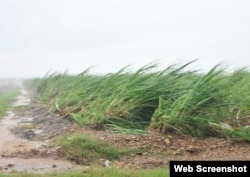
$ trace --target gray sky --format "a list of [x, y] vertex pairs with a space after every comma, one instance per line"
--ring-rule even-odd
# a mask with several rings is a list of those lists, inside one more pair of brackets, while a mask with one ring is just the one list
[[0, 77], [33, 77], [42, 76], [48, 71], [63, 71], [68, 70], [72, 73], [77, 73], [91, 66], [95, 66], [92, 71], [103, 73], [115, 71], [129, 64], [136, 68], [158, 59], [165, 65], [184, 62], [199, 58], [194, 65], [197, 69], [207, 70], [221, 61], [232, 68], [245, 66], [250, 67], [250, 0], [244, 0], [0, 0]]

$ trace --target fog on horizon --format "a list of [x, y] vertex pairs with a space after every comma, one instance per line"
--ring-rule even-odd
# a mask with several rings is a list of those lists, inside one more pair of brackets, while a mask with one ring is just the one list
[[250, 22], [250, 1], [246, 0], [189, 0], [133, 0], [122, 1], [108, 0], [104, 1], [98, 0], [89, 1], [73, 0], [45, 0], [41, 1], [23, 0], [0, 1], [0, 78], [19, 78], [42, 77], [49, 71], [79, 73], [89, 67], [93, 66], [92, 71], [96, 73], [103, 73], [114, 72], [128, 65], [135, 69], [159, 59], [163, 67], [175, 63], [179, 64], [198, 59], [193, 65], [195, 69], [208, 70], [217, 64], [222, 63], [230, 69], [250, 66]]

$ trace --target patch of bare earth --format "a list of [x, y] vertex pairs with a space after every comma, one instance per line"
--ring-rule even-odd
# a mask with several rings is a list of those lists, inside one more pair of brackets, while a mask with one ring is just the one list
[[120, 160], [113, 162], [113, 165], [119, 167], [147, 168], [162, 167], [168, 167], [169, 161], [172, 160], [250, 160], [250, 143], [242, 141], [236, 142], [230, 139], [222, 138], [212, 138], [200, 139], [188, 136], [173, 134], [165, 135], [165, 136], [157, 134], [145, 135], [125, 135], [113, 134], [108, 131], [97, 131], [85, 128], [77, 131], [94, 136], [109, 144], [111, 144], [120, 149], [125, 147], [137, 149], [136, 153], [132, 154], [128, 157], [125, 157]]
[[[231, 139], [223, 138], [211, 138], [201, 139], [182, 135], [174, 134], [162, 135], [155, 133], [147, 135], [135, 135], [115, 134], [108, 130], [97, 130], [90, 128], [81, 128], [74, 123], [64, 119], [58, 115], [53, 115], [48, 113], [46, 108], [42, 108], [41, 106], [33, 104], [30, 108], [20, 111], [19, 115], [25, 114], [26, 118], [28, 115], [33, 118], [29, 123], [35, 124], [35, 129], [25, 130], [21, 128], [14, 131], [19, 136], [28, 139], [42, 139], [51, 142], [56, 137], [65, 133], [80, 133], [89, 135], [98, 138], [104, 142], [114, 146], [119, 149], [124, 149], [128, 148], [137, 150], [129, 156], [125, 156], [119, 160], [111, 162], [111, 166], [122, 168], [122, 167], [143, 168], [168, 167], [169, 161], [172, 160], [250, 160], [250, 143], [243, 141], [235, 141]], [[48, 150], [46, 147], [47, 152], [43, 155], [60, 155], [60, 147], [53, 146]], [[40, 132], [37, 134], [34, 132]], [[100, 159], [101, 163], [102, 159]]]

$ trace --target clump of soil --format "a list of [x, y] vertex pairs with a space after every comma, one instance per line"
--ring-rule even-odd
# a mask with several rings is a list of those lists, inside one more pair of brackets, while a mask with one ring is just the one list
[[63, 134], [68, 128], [71, 125], [68, 120], [62, 119], [59, 115], [55, 114], [52, 114], [48, 113], [47, 108], [40, 105], [36, 103], [32, 103], [32, 106], [23, 109], [17, 110], [15, 112], [21, 119], [20, 124], [22, 125], [12, 130], [13, 133], [20, 137], [32, 140], [37, 139], [48, 140]]

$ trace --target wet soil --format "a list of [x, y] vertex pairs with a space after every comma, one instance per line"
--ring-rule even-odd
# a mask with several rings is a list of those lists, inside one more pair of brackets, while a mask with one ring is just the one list
[[[15, 106], [20, 107], [9, 112], [5, 118], [1, 120], [0, 125], [2, 129], [0, 137], [0, 172], [7, 172], [14, 169], [22, 171], [23, 170], [42, 173], [53, 170], [73, 170], [87, 168], [84, 166], [79, 166], [65, 160], [61, 152], [59, 147], [55, 144], [55, 140], [60, 136], [64, 134], [81, 133], [95, 137], [102, 141], [121, 149], [128, 148], [133, 149], [137, 149], [136, 152], [110, 163], [110, 166], [121, 168], [127, 167], [136, 168], [143, 168], [168, 167], [170, 160], [250, 160], [250, 142], [235, 140], [227, 138], [210, 138], [202, 139], [176, 134], [163, 135], [156, 133], [145, 135], [126, 135], [116, 134], [108, 130], [97, 130], [90, 128], [80, 127], [73, 122], [55, 114], [48, 113], [48, 109], [40, 104], [27, 98], [27, 93], [25, 89], [18, 99]], [[103, 166], [104, 159], [100, 159], [100, 166]]]
[[137, 149], [136, 153], [130, 154], [132, 155], [110, 163], [114, 166], [121, 168], [125, 167], [138, 168], [147, 168], [164, 167], [169, 168], [169, 160], [250, 160], [250, 143], [245, 141], [237, 140], [237, 141], [227, 138], [212, 138], [200, 139], [188, 136], [181, 135], [175, 134], [169, 134], [164, 136], [156, 133], [148, 135], [125, 135], [113, 134], [108, 131], [98, 131], [90, 129], [85, 128], [80, 130], [76, 127], [76, 132], [80, 133], [79, 132], [91, 135], [96, 137], [107, 143], [112, 145], [122, 150], [124, 147], [129, 148]]
[[[13, 106], [13, 110], [8, 111], [4, 117], [0, 121], [1, 132], [0, 135], [0, 173], [7, 173], [14, 170], [17, 171], [26, 171], [38, 173], [44, 173], [50, 171], [54, 171], [73, 170], [82, 169], [83, 167], [73, 164], [66, 160], [62, 159], [58, 152], [57, 154], [58, 148], [51, 143], [52, 137], [56, 135], [53, 131], [50, 131], [51, 135], [49, 138], [47, 134], [42, 134], [41, 127], [44, 125], [40, 124], [35, 124], [37, 116], [44, 119], [46, 111], [39, 112], [39, 109], [33, 107], [30, 99], [26, 91], [19, 82], [18, 84], [21, 88], [21, 92], [12, 106]], [[34, 136], [38, 139], [33, 139]], [[52, 126], [55, 127], [56, 123]], [[45, 139], [42, 135], [46, 136]], [[61, 129], [61, 127], [57, 129]]]

